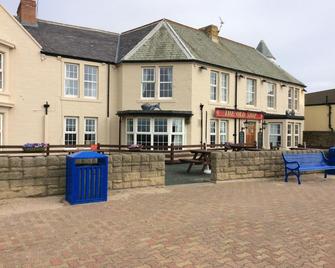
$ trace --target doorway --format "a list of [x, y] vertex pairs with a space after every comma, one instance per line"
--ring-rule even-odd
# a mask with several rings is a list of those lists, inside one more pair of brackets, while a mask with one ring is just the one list
[[249, 122], [248, 125], [246, 132], [246, 144], [250, 145], [254, 145], [256, 142], [256, 122]]

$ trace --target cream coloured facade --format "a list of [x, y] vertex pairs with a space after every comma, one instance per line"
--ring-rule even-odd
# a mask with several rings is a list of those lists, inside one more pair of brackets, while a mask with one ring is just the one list
[[[2, 74], [3, 85], [0, 89], [0, 108], [1, 144], [23, 144], [29, 142], [44, 142], [52, 144], [80, 144], [89, 143], [118, 144], [142, 143], [154, 145], [185, 144], [236, 142], [259, 142], [258, 132], [263, 131], [263, 147], [270, 148], [270, 142], [277, 143], [282, 147], [292, 147], [302, 143], [302, 132], [304, 128], [304, 85], [290, 77], [280, 77], [275, 72], [273, 77], [235, 68], [220, 66], [216, 63], [205, 62], [196, 58], [195, 54], [178, 35], [180, 25], [170, 21], [163, 20], [151, 26], [144, 26], [120, 35], [72, 26], [59, 25], [41, 21], [35, 26], [25, 26], [0, 6], [0, 53], [2, 57]], [[128, 46], [127, 35], [137, 35], [148, 28], [147, 33], [122, 55], [116, 57], [115, 62], [108, 58], [86, 56], [91, 51], [100, 47], [87, 48], [79, 57], [75, 52], [66, 54], [55, 45], [54, 50], [46, 51], [45, 40], [36, 40], [35, 31], [42, 31], [42, 25], [70, 31], [82, 31], [90, 35], [119, 40], [115, 43]], [[215, 111], [220, 109], [240, 111], [262, 115], [262, 119], [228, 118], [218, 117]], [[145, 49], [154, 43], [159, 52], [160, 45], [155, 36], [173, 51], [174, 58], [158, 58], [162, 54], [148, 53]], [[276, 71], [276, 64], [258, 52], [246, 51]], [[144, 112], [140, 106], [147, 104], [160, 104], [161, 111]], [[201, 117], [200, 104], [203, 104], [203, 128], [201, 128]], [[269, 84], [274, 84], [272, 92], [268, 93]], [[250, 97], [255, 105], [248, 105]], [[126, 49], [118, 47], [119, 54]], [[245, 140], [239, 140], [243, 131]], [[253, 88], [250, 88], [250, 81], [254, 81]], [[289, 91], [292, 87], [293, 91], [290, 98]], [[51, 105], [46, 110], [45, 103]], [[208, 116], [207, 122], [205, 118], [206, 112]]]

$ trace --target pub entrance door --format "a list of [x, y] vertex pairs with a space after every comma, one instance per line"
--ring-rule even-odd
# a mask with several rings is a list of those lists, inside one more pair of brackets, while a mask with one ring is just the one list
[[256, 122], [249, 122], [248, 125], [246, 132], [246, 144], [251, 145], [255, 145], [256, 141]]

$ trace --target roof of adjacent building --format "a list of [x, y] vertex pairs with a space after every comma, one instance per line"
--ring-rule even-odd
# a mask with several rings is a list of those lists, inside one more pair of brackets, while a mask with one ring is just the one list
[[261, 40], [258, 45], [256, 49], [258, 51], [268, 58], [276, 60], [275, 59], [275, 58], [263, 40]]
[[308, 106], [318, 105], [331, 104], [335, 104], [335, 89], [330, 89], [328, 90], [320, 91], [306, 94], [305, 97], [305, 105]]
[[273, 56], [265, 44], [260, 48], [256, 49], [252, 47], [221, 37], [218, 43], [213, 42], [204, 31], [187, 26], [170, 20], [163, 19], [120, 34], [92, 29], [39, 20], [37, 26], [31, 26], [23, 25], [37, 41], [43, 47], [42, 52], [48, 54], [69, 57], [79, 58], [110, 63], [156, 61], [196, 61], [229, 69], [274, 79], [280, 81], [296, 84], [302, 86], [306, 86], [301, 82], [284, 70], [277, 64], [270, 60]]

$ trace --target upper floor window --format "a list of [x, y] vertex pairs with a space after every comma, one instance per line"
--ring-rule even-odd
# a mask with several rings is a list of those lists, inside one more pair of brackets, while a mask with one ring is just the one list
[[96, 144], [97, 140], [97, 119], [95, 118], [85, 118], [84, 141], [85, 145], [86, 144], [92, 145], [90, 144]]
[[297, 87], [294, 92], [294, 108], [295, 110], [299, 110], [299, 90]]
[[77, 144], [78, 130], [78, 118], [76, 117], [65, 117], [65, 122], [64, 137], [65, 145], [75, 145]]
[[172, 96], [172, 67], [160, 67], [160, 80], [159, 97], [162, 98], [171, 98]]
[[292, 87], [290, 87], [288, 91], [288, 109], [293, 109], [293, 94], [294, 88]]
[[228, 88], [229, 78], [228, 74], [222, 73], [221, 74], [221, 101], [227, 103], [228, 101]]
[[148, 68], [143, 68], [142, 71], [142, 98], [154, 98], [155, 96], [155, 69], [152, 67]]
[[4, 54], [0, 53], [0, 90], [3, 90], [4, 86]]
[[98, 67], [94, 66], [85, 65], [84, 70], [84, 96], [87, 97], [95, 98], [97, 97], [98, 81]]
[[275, 84], [271, 83], [267, 83], [267, 107], [270, 108], [274, 108], [272, 109], [276, 108], [276, 88]]
[[218, 78], [217, 80], [218, 73], [213, 71], [211, 71], [210, 76], [210, 100], [215, 101], [217, 100], [217, 82]]
[[255, 106], [256, 104], [256, 80], [252, 79], [247, 79], [247, 100], [246, 104]]
[[65, 66], [65, 96], [68, 96], [75, 97], [79, 96], [79, 65], [77, 64], [72, 64], [66, 63]]

